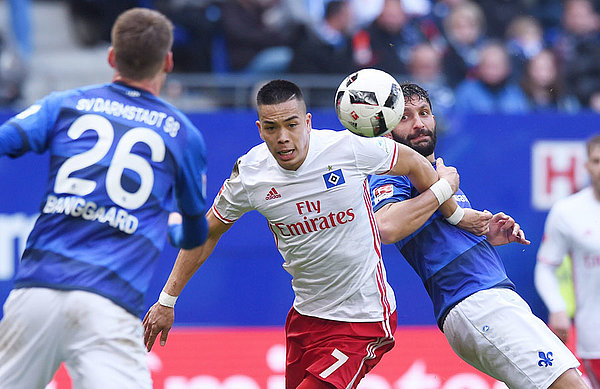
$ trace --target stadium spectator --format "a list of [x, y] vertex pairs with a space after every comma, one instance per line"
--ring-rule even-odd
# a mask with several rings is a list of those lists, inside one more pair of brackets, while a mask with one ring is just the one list
[[146, 5], [144, 0], [89, 0], [85, 1], [75, 0], [67, 0], [69, 10], [71, 26], [73, 30], [73, 36], [80, 45], [87, 46], [93, 46], [101, 42], [110, 42], [112, 25], [119, 14], [126, 10], [136, 6], [141, 7]]
[[[514, 242], [529, 245], [519, 225], [510, 217], [501, 212], [493, 215], [488, 211], [481, 212], [472, 210], [465, 194], [459, 189], [455, 196], [464, 213], [481, 214], [477, 225], [466, 224], [459, 214], [454, 220], [445, 220], [436, 210], [435, 199], [428, 193], [422, 193], [415, 189], [407, 177], [370, 176], [369, 183], [375, 215], [383, 243], [393, 243], [421, 278], [432, 301], [438, 325], [454, 350], [461, 358], [483, 372], [506, 383], [511, 388], [587, 388], [576, 370], [580, 363], [542, 321], [533, 315], [528, 305], [514, 290], [514, 285], [507, 275], [501, 258], [493, 247]], [[403, 118], [388, 137], [417, 151], [435, 165], [435, 150], [437, 135], [436, 122], [427, 92], [416, 84], [404, 83], [402, 88], [406, 103]]]
[[600, 245], [598, 220], [600, 220], [600, 133], [587, 140], [587, 159], [585, 166], [590, 176], [590, 185], [578, 192], [556, 202], [547, 216], [544, 229], [544, 237], [538, 251], [535, 272], [535, 287], [549, 311], [548, 325], [565, 343], [570, 333], [571, 321], [566, 311], [566, 303], [559, 290], [559, 285], [555, 272], [567, 254], [571, 257], [575, 292], [575, 308], [576, 352], [583, 361], [584, 368], [594, 389], [600, 389], [600, 334], [598, 330], [600, 323]]
[[481, 51], [476, 73], [477, 78], [463, 81], [456, 89], [456, 96], [455, 111], [465, 113], [522, 113], [528, 110], [527, 98], [519, 85], [510, 79], [511, 73], [511, 65], [506, 50], [500, 42], [489, 42]]
[[230, 71], [252, 73], [278, 73], [287, 71], [293, 54], [291, 47], [296, 37], [295, 35], [298, 31], [297, 26], [289, 26], [283, 29], [277, 24], [272, 24], [273, 20], [268, 18], [269, 10], [277, 5], [280, 0], [222, 0], [222, 17], [223, 27], [228, 56]]
[[599, 113], [600, 113], [600, 86], [593, 91], [589, 100], [589, 108], [593, 111]]
[[354, 38], [354, 50], [364, 50], [368, 55], [361, 55], [356, 57], [359, 67], [373, 67], [387, 72], [394, 75], [406, 74], [411, 48], [426, 41], [426, 37], [410, 17], [404, 13], [401, 0], [385, 0], [384, 6], [379, 16], [367, 27], [356, 34]]
[[553, 52], [548, 49], [544, 49], [529, 59], [526, 64], [524, 73], [520, 83], [529, 103], [529, 108], [533, 111], [540, 111], [551, 112], [555, 111], [572, 112], [576, 111], [579, 107], [577, 100], [568, 94], [564, 84], [564, 79], [558, 68], [558, 62]]
[[12, 37], [18, 50], [19, 55], [25, 64], [28, 64], [33, 50], [31, 35], [31, 0], [9, 0], [7, 3], [9, 7]]
[[220, 4], [219, 0], [183, 0], [179, 1], [163, 0], [154, 0], [155, 9], [166, 15], [173, 23], [175, 27], [174, 33], [173, 54], [176, 59], [174, 71], [179, 73], [196, 72], [225, 72], [229, 70], [226, 61], [225, 47], [222, 30], [222, 22]]
[[469, 1], [465, 1], [451, 8], [450, 12], [447, 17], [443, 20], [443, 32], [447, 42], [444, 53], [444, 71], [451, 86], [455, 87], [465, 79], [472, 77], [475, 70], [479, 62], [479, 52], [488, 39], [485, 32], [485, 18], [482, 10], [477, 4]]
[[15, 47], [0, 33], [0, 107], [9, 107], [18, 102], [22, 96], [22, 93], [28, 70], [27, 64], [19, 54]]
[[429, 16], [427, 16], [433, 19], [440, 30], [443, 30], [443, 22], [450, 14], [452, 9], [458, 5], [464, 3], [468, 2], [470, 0], [438, 0], [433, 3]]
[[512, 62], [513, 79], [518, 79], [523, 73], [527, 61], [544, 49], [545, 45], [542, 28], [539, 22], [530, 15], [518, 16], [511, 21], [506, 30], [505, 43]]
[[333, 0], [327, 3], [323, 22], [313, 25], [304, 38], [298, 41], [294, 48], [293, 60], [291, 62], [289, 70], [293, 73], [334, 74], [344, 74], [352, 72], [356, 69], [354, 64], [351, 43], [352, 9], [347, 1]]
[[588, 0], [566, 0], [561, 24], [563, 28], [554, 45], [554, 49], [558, 55], [565, 72], [566, 82], [571, 93], [576, 96], [583, 107], [588, 107], [590, 98], [593, 92], [600, 84], [600, 16], [594, 8], [594, 4]]
[[443, 121], [444, 117], [450, 112], [454, 105], [455, 101], [453, 89], [447, 83], [445, 75], [442, 70], [442, 56], [433, 46], [428, 43], [424, 43], [416, 46], [412, 49], [408, 69], [408, 79], [420, 84], [425, 90], [427, 90], [433, 104], [437, 107], [438, 114], [438, 121]]
[[[193, 248], [204, 242], [207, 230], [204, 190], [205, 148], [201, 134], [181, 112], [157, 97], [173, 64], [172, 49], [172, 23], [159, 12], [134, 7], [120, 15], [114, 24], [107, 62], [114, 68], [113, 82], [50, 94], [0, 126], [0, 156], [17, 157], [29, 151], [50, 151], [50, 171], [47, 192], [19, 265], [14, 285], [4, 305], [4, 316], [0, 324], [0, 387], [15, 389], [45, 388], [61, 363], [65, 362], [75, 388], [153, 388], [146, 360], [139, 315], [143, 313], [144, 297], [157, 259], [168, 234], [177, 247]], [[184, 222], [167, 230], [167, 219], [176, 202]]]
[[[346, 0], [351, 6], [353, 15], [352, 22], [352, 26], [353, 30], [360, 29], [369, 24], [380, 14], [385, 0]], [[326, 7], [331, 0], [288, 0], [286, 1], [304, 4], [305, 11], [305, 15], [309, 15], [311, 22], [315, 24], [320, 24], [324, 20]]]
[[[363, 377], [394, 344], [393, 334], [396, 324], [395, 301], [392, 290], [387, 283], [380, 253], [379, 240], [369, 203], [365, 201], [365, 180], [370, 173], [409, 174], [421, 191], [436, 190], [443, 185], [448, 191], [435, 202], [443, 205], [444, 214], [449, 216], [457, 206], [450, 193], [459, 181], [454, 168], [438, 166], [440, 179], [427, 160], [409, 148], [384, 138], [361, 138], [347, 131], [311, 130], [311, 114], [307, 112], [301, 90], [293, 83], [283, 80], [273, 80], [262, 87], [257, 94], [258, 130], [264, 142], [239, 158], [208, 213], [209, 239], [201, 248], [181, 251], [163, 291], [175, 300], [191, 277], [210, 255], [221, 236], [246, 212], [257, 210], [266, 217], [284, 261], [283, 267], [291, 274], [295, 299], [286, 322], [286, 388], [308, 389], [355, 388]], [[158, 334], [163, 346], [174, 320], [173, 304], [164, 307], [160, 301], [152, 306], [144, 319], [146, 344], [150, 351]], [[332, 369], [332, 356], [345, 361], [342, 369]]]
[[486, 20], [486, 34], [492, 39], [504, 39], [509, 25], [515, 18], [528, 14], [531, 7], [532, 0], [477, 0], [477, 2], [481, 8]]

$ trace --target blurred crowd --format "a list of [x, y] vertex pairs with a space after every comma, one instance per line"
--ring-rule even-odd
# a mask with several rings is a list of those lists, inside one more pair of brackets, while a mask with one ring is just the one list
[[176, 73], [257, 74], [346, 74], [361, 68], [375, 67], [393, 74], [399, 81], [410, 80], [424, 86], [429, 92], [437, 112], [496, 112], [513, 113], [550, 110], [563, 112], [600, 111], [600, 0], [144, 0], [83, 1], [69, 0], [72, 16], [79, 30], [76, 34], [82, 45], [91, 45], [100, 40], [108, 41], [110, 28], [115, 16], [125, 8], [136, 6], [154, 7], [169, 16], [176, 26], [174, 51]]

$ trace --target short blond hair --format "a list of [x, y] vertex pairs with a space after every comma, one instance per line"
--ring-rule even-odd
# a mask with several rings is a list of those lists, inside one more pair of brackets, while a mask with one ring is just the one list
[[114, 52], [115, 66], [118, 71], [123, 77], [138, 81], [151, 78], [160, 72], [164, 63], [165, 56], [171, 51], [173, 40], [173, 25], [169, 19], [158, 11], [144, 8], [133, 8], [124, 12], [116, 19], [111, 32], [111, 39]]
[[597, 134], [588, 139], [586, 145], [588, 157], [591, 155], [591, 151], [593, 147], [598, 146], [600, 146], [600, 134]]

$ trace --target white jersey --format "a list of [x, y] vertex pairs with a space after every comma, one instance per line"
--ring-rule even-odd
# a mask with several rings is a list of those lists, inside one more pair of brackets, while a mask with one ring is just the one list
[[213, 212], [223, 222], [231, 224], [248, 211], [257, 210], [267, 219], [278, 249], [284, 259], [283, 267], [292, 275], [292, 286], [295, 293], [294, 308], [301, 314], [325, 319], [352, 322], [375, 322], [387, 319], [396, 307], [394, 294], [387, 282], [385, 269], [381, 260], [380, 239], [372, 209], [366, 179], [368, 174], [383, 174], [389, 171], [397, 160], [397, 144], [388, 138], [362, 138], [347, 131], [317, 130], [312, 129], [308, 153], [302, 165], [295, 171], [282, 169], [264, 143], [256, 146], [238, 160], [230, 178], [226, 180], [213, 205]]
[[553, 207], [548, 215], [545, 226], [544, 238], [538, 253], [538, 261], [558, 267], [567, 253], [571, 256], [576, 302], [575, 324], [577, 331], [577, 351], [580, 357], [587, 359], [593, 359], [600, 358], [600, 295], [600, 201], [595, 198], [592, 187], [588, 187], [564, 199], [558, 201]]

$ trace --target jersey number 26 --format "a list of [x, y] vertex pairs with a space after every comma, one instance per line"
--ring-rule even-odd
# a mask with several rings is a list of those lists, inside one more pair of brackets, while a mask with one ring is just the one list
[[[165, 145], [161, 136], [147, 128], [137, 127], [129, 130], [123, 135], [117, 144], [106, 174], [105, 182], [107, 194], [114, 203], [126, 209], [136, 209], [145, 203], [150, 195], [154, 184], [154, 172], [149, 162], [141, 156], [131, 153], [133, 146], [139, 142], [145, 143], [151, 149], [151, 161], [156, 162], [163, 162], [165, 155]], [[69, 158], [61, 165], [57, 172], [54, 188], [54, 193], [67, 193], [82, 196], [89, 194], [96, 188], [97, 183], [92, 180], [69, 176], [74, 172], [91, 166], [98, 162], [110, 151], [114, 138], [114, 129], [109, 120], [99, 115], [87, 114], [76, 119], [67, 131], [67, 135], [72, 139], [78, 139], [86, 130], [94, 130], [99, 138], [92, 148]], [[130, 192], [124, 189], [121, 184], [121, 178], [125, 169], [132, 170], [140, 176], [140, 187], [134, 192]]]

